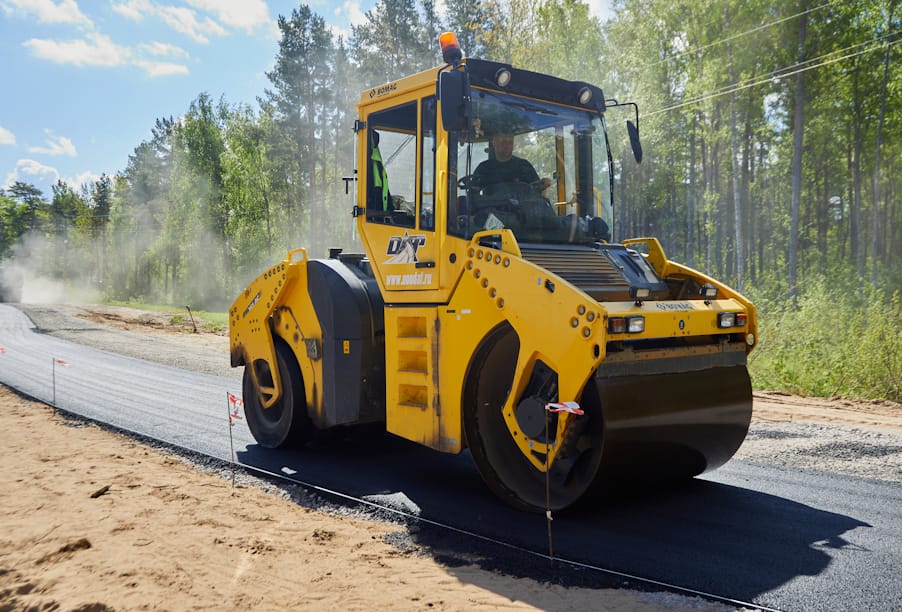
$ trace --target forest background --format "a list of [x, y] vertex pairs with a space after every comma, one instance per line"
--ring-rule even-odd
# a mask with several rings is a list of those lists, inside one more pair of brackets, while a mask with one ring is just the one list
[[0, 259], [27, 262], [28, 273], [93, 287], [110, 300], [188, 304], [195, 308], [224, 310], [244, 285], [291, 248], [305, 246], [312, 256], [323, 256], [331, 245], [359, 251], [342, 177], [352, 174], [354, 108], [360, 91], [441, 64], [436, 38], [444, 30], [456, 31], [466, 54], [600, 85], [608, 97], [639, 103], [644, 160], [635, 164], [619, 119], [610, 116], [616, 175], [614, 237], [657, 236], [671, 258], [700, 269], [748, 294], [758, 305], [762, 326], [751, 364], [755, 386], [810, 394], [902, 399], [902, 74], [899, 0], [806, 0], [779, 2], [756, 0], [614, 0], [610, 21], [598, 22], [581, 0], [458, 0], [439, 13], [433, 0], [380, 0], [347, 40], [332, 34], [322, 17], [303, 4], [277, 21], [281, 34], [266, 93], [254, 102], [229, 100], [201, 91], [180, 117], [159, 117], [116, 175], [75, 187], [59, 181], [49, 195], [22, 181], [0, 192]]

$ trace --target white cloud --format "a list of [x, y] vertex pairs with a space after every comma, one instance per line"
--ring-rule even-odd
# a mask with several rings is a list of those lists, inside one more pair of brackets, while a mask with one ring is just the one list
[[[44, 165], [34, 160], [28, 159], [21, 159], [17, 161], [15, 169], [7, 175], [5, 182], [5, 187], [7, 188], [17, 181], [22, 180], [24, 182], [47, 181], [54, 183], [59, 179], [59, 173], [55, 168]], [[27, 178], [21, 175], [31, 175]]]
[[[345, 1], [341, 10], [347, 15], [347, 19], [351, 25], [359, 26], [366, 22], [366, 14], [361, 10], [359, 2], [351, 0]], [[336, 14], [340, 14], [337, 9]]]
[[62, 179], [62, 181], [69, 184], [69, 186], [76, 190], [80, 189], [82, 185], [91, 185], [101, 178], [99, 177], [101, 176], [91, 171], [86, 171], [74, 177], [67, 177]]
[[150, 55], [161, 57], [189, 57], [189, 53], [180, 47], [170, 44], [156, 41], [150, 44], [142, 44], [138, 45], [138, 49]]
[[270, 18], [268, 8], [265, 0], [188, 0], [189, 4], [204, 11], [211, 13], [223, 23], [232, 27], [250, 32], [257, 27], [275, 21]]
[[0, 126], [0, 145], [16, 145], [16, 138], [14, 134], [8, 130]]
[[84, 39], [61, 41], [45, 39], [32, 39], [24, 43], [37, 57], [59, 63], [80, 66], [95, 66], [114, 67], [130, 65], [139, 67], [151, 77], [168, 76], [190, 73], [188, 67], [179, 63], [151, 61], [141, 55], [188, 58], [189, 54], [183, 49], [174, 45], [158, 42], [140, 45], [134, 49], [115, 44], [107, 36], [92, 32]]
[[148, 76], [153, 77], [180, 75], [185, 75], [189, 74], [189, 70], [187, 66], [180, 64], [168, 62], [158, 62], [142, 60], [137, 60], [133, 63], [144, 70]]
[[350, 38], [351, 32], [349, 29], [341, 28], [333, 24], [327, 24], [326, 27], [334, 38], [338, 38], [341, 37], [346, 43]]
[[[199, 43], [209, 43], [209, 36], [223, 36], [228, 33], [220, 24], [208, 17], [200, 20], [196, 11], [190, 8], [165, 5], [156, 5], [148, 0], [128, 0], [111, 6], [115, 12], [132, 21], [139, 22], [146, 16], [157, 16], [173, 29], [188, 36]], [[247, 0], [235, 2], [200, 2], [196, 3], [210, 12], [228, 19], [240, 27], [249, 27], [250, 22], [255, 25], [259, 18], [254, 16], [254, 9], [261, 0]], [[267, 11], [264, 3], [263, 10]]]
[[204, 17], [203, 21], [199, 21], [195, 11], [182, 7], [163, 6], [155, 8], [155, 12], [173, 29], [190, 37], [200, 43], [209, 43], [208, 35], [224, 36], [228, 33], [217, 23], [208, 17]]
[[115, 12], [135, 22], [140, 22], [143, 18], [145, 13], [151, 12], [153, 8], [148, 0], [130, 0], [120, 4], [113, 4], [111, 9]]
[[76, 148], [70, 139], [65, 137], [61, 137], [54, 139], [54, 135], [49, 130], [45, 130], [48, 137], [46, 143], [47, 147], [28, 147], [28, 152], [32, 153], [52, 155], [67, 155], [73, 157], [77, 156]]
[[[343, 4], [335, 8], [333, 12], [337, 20], [343, 23], [348, 23], [352, 26], [358, 26], [366, 22], [366, 14], [361, 10], [359, 2], [354, 0], [346, 0]], [[331, 23], [326, 25], [334, 37], [341, 36], [347, 43], [351, 36], [351, 31], [350, 27], [342, 27]]]
[[86, 38], [66, 41], [61, 41], [46, 39], [30, 39], [22, 44], [27, 47], [39, 58], [63, 64], [73, 64], [77, 66], [91, 65], [96, 66], [118, 66], [127, 63], [131, 55], [130, 49], [114, 44], [108, 36], [96, 33], [89, 33]]
[[39, 22], [46, 23], [68, 23], [93, 28], [93, 23], [79, 8], [76, 0], [61, 0], [57, 2], [50, 0], [4, 0], [4, 8], [10, 7], [14, 12], [37, 16]]

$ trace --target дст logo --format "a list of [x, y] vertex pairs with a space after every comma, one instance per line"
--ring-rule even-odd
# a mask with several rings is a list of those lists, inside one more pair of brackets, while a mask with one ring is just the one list
[[388, 244], [387, 255], [393, 256], [384, 262], [386, 264], [408, 264], [417, 262], [417, 250], [425, 244], [426, 240], [426, 235], [409, 235], [406, 231], [402, 237], [396, 236], [391, 237]]

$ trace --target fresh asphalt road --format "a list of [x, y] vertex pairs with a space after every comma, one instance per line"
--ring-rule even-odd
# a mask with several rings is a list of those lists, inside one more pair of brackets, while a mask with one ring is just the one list
[[[626, 492], [601, 501], [595, 509], [558, 514], [553, 522], [553, 548], [557, 557], [783, 610], [902, 610], [902, 485], [894, 483], [734, 461], [677, 489]], [[194, 373], [89, 348], [35, 332], [30, 320], [15, 307], [0, 305], [0, 382], [38, 399], [74, 413], [227, 460], [230, 454], [230, 428], [239, 461], [278, 473], [285, 467], [296, 471], [294, 478], [355, 496], [400, 501], [422, 517], [541, 552], [548, 551], [545, 517], [516, 512], [497, 502], [481, 482], [467, 455], [447, 456], [385, 434], [339, 438], [297, 451], [270, 451], [256, 446], [242, 421], [229, 428], [227, 392], [241, 393], [235, 380]], [[457, 535], [440, 546], [466, 552], [475, 541]], [[428, 551], [437, 539], [424, 530], [413, 534]], [[581, 583], [591, 583], [592, 572], [585, 572]], [[509, 594], [522, 599], [526, 593]]]

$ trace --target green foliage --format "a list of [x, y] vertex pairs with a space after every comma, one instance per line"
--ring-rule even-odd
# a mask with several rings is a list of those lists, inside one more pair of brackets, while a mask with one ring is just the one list
[[380, 0], [366, 15], [366, 22], [352, 27], [352, 47], [365, 87], [369, 87], [435, 66], [439, 61], [438, 41], [438, 21], [433, 0]]
[[12, 254], [13, 247], [22, 237], [28, 229], [28, 222], [30, 214], [27, 206], [0, 192], [0, 260]]
[[206, 331], [216, 333], [222, 333], [227, 331], [227, 324], [222, 323], [218, 322], [205, 322], [201, 327]]
[[601, 83], [602, 70], [603, 41], [601, 25], [589, 12], [589, 5], [579, 0], [549, 0], [538, 7], [538, 29], [541, 42], [539, 46], [542, 70], [566, 79], [588, 81]]
[[893, 292], [867, 287], [860, 291], [854, 283], [837, 282], [834, 277], [823, 276], [808, 282], [795, 302], [784, 295], [752, 295], [758, 306], [760, 344], [750, 357], [750, 369], [755, 387], [761, 389], [779, 389], [810, 396], [843, 396], [861, 398], [879, 398], [902, 402], [902, 302], [899, 291]]

